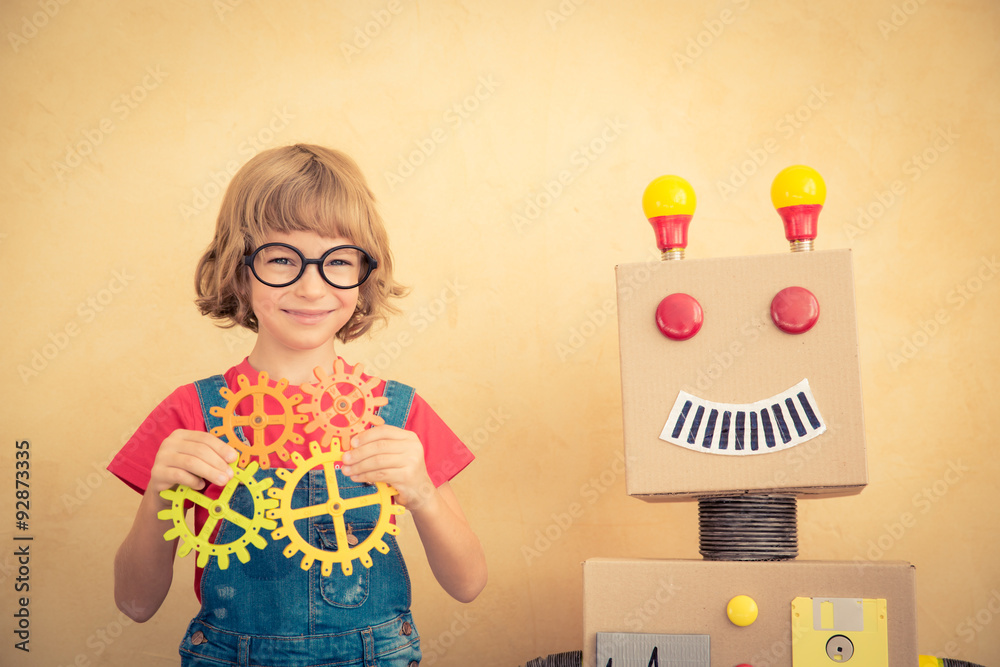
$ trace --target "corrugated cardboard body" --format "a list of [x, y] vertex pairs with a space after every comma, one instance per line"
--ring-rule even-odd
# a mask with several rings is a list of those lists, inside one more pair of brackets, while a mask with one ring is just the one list
[[[672, 500], [690, 496], [774, 490], [801, 493], [857, 493], [867, 482], [867, 473], [853, 276], [849, 249], [772, 255], [620, 265], [616, 267], [620, 341], [627, 493], [648, 500]], [[782, 451], [742, 456], [728, 456], [692, 451], [659, 438], [680, 389], [713, 403], [753, 403], [786, 391], [804, 379], [808, 381], [827, 430], [811, 440]], [[817, 324], [807, 332], [793, 336], [778, 329], [770, 318], [770, 302], [779, 291], [789, 286], [802, 286], [816, 295], [821, 310]], [[699, 333], [686, 341], [672, 341], [661, 334], [655, 322], [655, 311], [662, 298], [677, 292], [694, 296], [704, 309], [704, 323]]]
[[[631, 632], [673, 634], [710, 634], [711, 665], [721, 667], [748, 664], [758, 667], [787, 667], [792, 665], [791, 603], [795, 597], [866, 598], [886, 598], [890, 667], [916, 667], [917, 657], [914, 568], [906, 562], [854, 563], [815, 561], [753, 562], [591, 559], [584, 563], [584, 667], [595, 667], [596, 632]], [[735, 595], [747, 595], [754, 599], [760, 611], [756, 621], [744, 628], [731, 623], [725, 607]], [[862, 664], [857, 653], [849, 664]]]

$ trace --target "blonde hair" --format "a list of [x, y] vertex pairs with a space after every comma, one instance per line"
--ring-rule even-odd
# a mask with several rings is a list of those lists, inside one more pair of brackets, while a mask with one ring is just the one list
[[242, 259], [263, 243], [269, 232], [313, 231], [324, 237], [342, 237], [363, 248], [377, 260], [377, 268], [360, 288], [357, 310], [335, 336], [344, 343], [367, 333], [376, 323], [385, 323], [388, 315], [399, 311], [388, 299], [404, 296], [407, 290], [393, 279], [392, 258], [383, 221], [376, 208], [374, 197], [356, 163], [344, 153], [318, 146], [298, 144], [263, 151], [251, 159], [235, 174], [224, 195], [213, 240], [199, 261], [195, 275], [196, 303], [201, 313], [217, 320], [221, 327], [243, 326], [256, 333], [258, 322], [251, 305], [251, 274]]

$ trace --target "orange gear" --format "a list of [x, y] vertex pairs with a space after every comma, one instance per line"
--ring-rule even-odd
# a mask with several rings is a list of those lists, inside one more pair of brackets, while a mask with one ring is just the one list
[[[251, 384], [245, 375], [240, 374], [237, 379], [240, 390], [234, 393], [227, 387], [220, 389], [220, 395], [228, 401], [225, 407], [214, 406], [209, 409], [211, 414], [222, 419], [222, 426], [211, 429], [212, 435], [225, 439], [241, 453], [238, 465], [245, 468], [254, 455], [261, 467], [265, 469], [270, 467], [270, 454], [275, 453], [284, 461], [289, 460], [289, 453], [284, 446], [289, 441], [300, 445], [305, 439], [294, 431], [294, 425], [308, 421], [307, 415], [296, 414], [294, 408], [304, 399], [300, 393], [287, 398], [283, 393], [289, 382], [285, 379], [279, 380], [274, 388], [268, 387], [268, 372], [260, 371], [257, 384]], [[235, 427], [249, 427], [254, 431], [253, 445], [241, 440], [236, 434]], [[270, 443], [266, 442], [264, 433], [266, 426], [283, 425], [282, 433]], [[249, 396], [253, 399], [253, 411], [248, 415], [234, 414], [240, 403]], [[264, 404], [265, 396], [269, 396], [278, 402], [282, 410], [280, 414], [266, 413]]]
[[370, 425], [381, 425], [385, 421], [375, 413], [375, 409], [388, 403], [388, 398], [374, 396], [373, 391], [380, 381], [376, 378], [362, 379], [363, 366], [358, 362], [351, 371], [346, 371], [344, 360], [337, 358], [334, 363], [332, 375], [327, 375], [321, 367], [316, 367], [313, 371], [319, 383], [304, 385], [300, 388], [312, 397], [310, 401], [297, 406], [297, 411], [311, 414], [311, 420], [305, 427], [307, 434], [322, 428], [324, 432], [320, 445], [322, 449], [329, 449], [335, 437], [340, 439], [341, 451], [347, 451], [349, 438], [361, 432]]
[[[272, 487], [268, 489], [268, 495], [279, 503], [278, 507], [267, 511], [266, 518], [281, 520], [281, 525], [271, 532], [272, 541], [289, 537], [290, 543], [282, 550], [286, 558], [291, 558], [299, 552], [303, 553], [301, 568], [308, 571], [316, 560], [321, 561], [323, 576], [331, 575], [334, 562], [340, 562], [343, 575], [350, 576], [353, 571], [353, 560], [358, 558], [367, 569], [374, 565], [369, 551], [373, 548], [386, 555], [391, 548], [381, 539], [385, 533], [397, 535], [400, 528], [391, 522], [391, 516], [405, 512], [403, 507], [393, 504], [392, 498], [398, 491], [384, 483], [376, 482], [372, 493], [350, 498], [341, 497], [335, 470], [344, 454], [338, 447], [323, 453], [319, 444], [313, 440], [310, 444], [311, 458], [305, 459], [296, 451], [290, 455], [296, 467], [276, 469], [277, 476], [285, 482], [282, 488]], [[328, 501], [316, 505], [292, 508], [292, 499], [296, 487], [309, 471], [322, 466], [328, 489]], [[328, 551], [311, 545], [296, 527], [295, 521], [327, 515], [332, 518], [336, 539], [336, 549]], [[369, 536], [359, 543], [352, 545], [345, 517], [346, 512], [375, 504], [380, 506], [379, 517]]]

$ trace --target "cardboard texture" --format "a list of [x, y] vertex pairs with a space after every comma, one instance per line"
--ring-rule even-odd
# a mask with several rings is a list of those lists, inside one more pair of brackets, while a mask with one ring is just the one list
[[[858, 492], [868, 483], [852, 263], [849, 249], [772, 255], [630, 264], [616, 266], [621, 365], [627, 493], [646, 500], [675, 500], [693, 496], [772, 491], [801, 494], [841, 494]], [[736, 456], [693, 451], [659, 438], [680, 391], [716, 403], [751, 404], [779, 395], [807, 379], [826, 430], [788, 449]], [[808, 332], [792, 335], [779, 330], [771, 320], [770, 305], [776, 293], [789, 286], [803, 286], [817, 297], [820, 307], [819, 321]], [[704, 323], [699, 333], [685, 341], [670, 340], [660, 333], [655, 322], [656, 307], [663, 298], [678, 291], [695, 297], [704, 309]]]
[[[792, 601], [803, 597], [884, 599], [886, 603], [889, 667], [917, 667], [917, 655], [914, 568], [907, 563], [891, 562], [857, 564], [825, 561], [741, 562], [720, 561], [591, 559], [584, 562], [584, 667], [596, 667], [596, 633], [706, 634], [711, 636], [711, 666], [720, 667], [748, 664], [757, 667], [790, 667], [792, 663]], [[741, 628], [729, 620], [726, 609], [728, 603], [735, 595], [749, 595], [760, 610], [754, 623]], [[869, 665], [862, 645], [848, 664]], [[829, 630], [831, 637], [839, 631]]]

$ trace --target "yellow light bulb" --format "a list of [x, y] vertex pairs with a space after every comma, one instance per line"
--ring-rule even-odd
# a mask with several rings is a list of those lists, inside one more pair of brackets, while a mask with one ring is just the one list
[[680, 215], [693, 215], [696, 205], [696, 197], [693, 189], [689, 182], [678, 176], [666, 175], [657, 178], [650, 182], [643, 194], [642, 201], [643, 209], [647, 219], [661, 216]]
[[775, 177], [771, 187], [771, 200], [783, 220], [786, 238], [790, 241], [793, 250], [811, 250], [813, 241], [817, 235], [818, 216], [826, 198], [826, 185], [821, 175], [813, 168], [802, 165], [794, 165], [783, 170]]
[[693, 188], [686, 180], [678, 176], [666, 175], [657, 178], [650, 182], [642, 195], [642, 207], [645, 215], [654, 228], [658, 246], [665, 258], [683, 258], [683, 251], [687, 244], [687, 229], [696, 207], [696, 198]]

